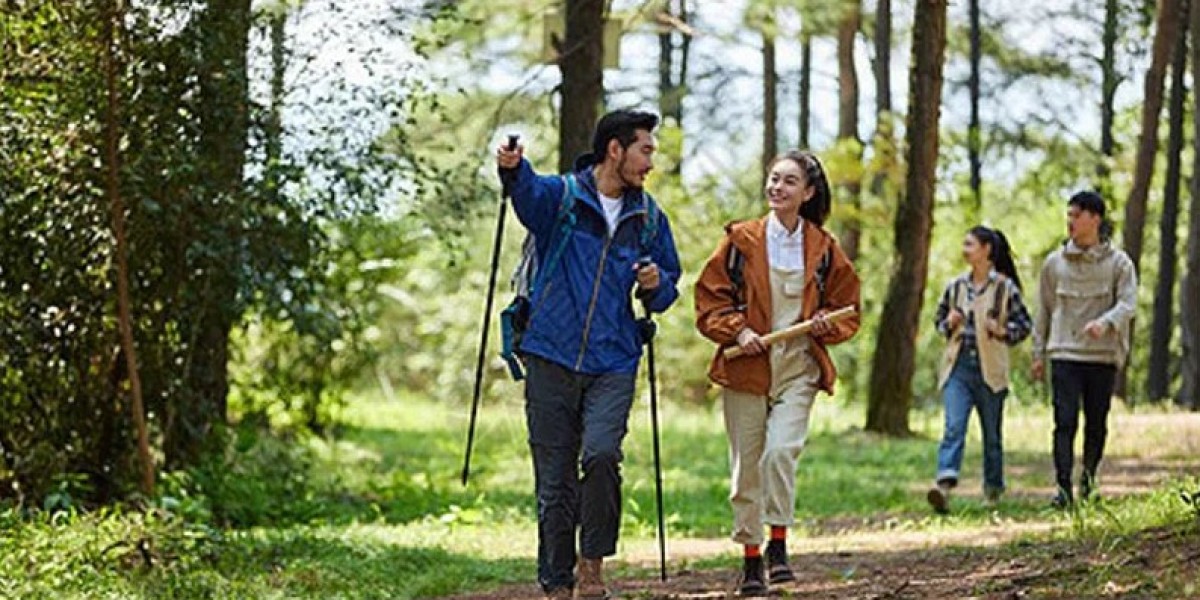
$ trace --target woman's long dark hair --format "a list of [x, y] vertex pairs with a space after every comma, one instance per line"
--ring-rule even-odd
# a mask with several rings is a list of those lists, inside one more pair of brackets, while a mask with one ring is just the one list
[[1018, 289], [1023, 289], [1021, 281], [1015, 265], [1011, 248], [1005, 235], [999, 229], [993, 229], [982, 226], [976, 226], [969, 230], [968, 234], [990, 248], [989, 257], [996, 271], [1011, 279]]
[[807, 184], [815, 188], [812, 198], [802, 204], [798, 212], [802, 218], [819, 226], [823, 226], [831, 211], [832, 200], [830, 186], [822, 164], [814, 154], [808, 151], [792, 150], [779, 156], [772, 162], [771, 167], [783, 160], [790, 160], [796, 163], [804, 170]]

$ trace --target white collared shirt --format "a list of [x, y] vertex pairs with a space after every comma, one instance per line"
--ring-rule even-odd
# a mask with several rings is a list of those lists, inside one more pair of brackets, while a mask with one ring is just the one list
[[800, 271], [804, 269], [804, 244], [803, 235], [804, 221], [802, 217], [795, 231], [790, 233], [779, 220], [773, 211], [768, 217], [767, 230], [767, 248], [769, 265], [774, 268], [791, 271]]

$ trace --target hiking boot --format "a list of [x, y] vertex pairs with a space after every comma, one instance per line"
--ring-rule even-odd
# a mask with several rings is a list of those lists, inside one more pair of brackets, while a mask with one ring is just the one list
[[949, 514], [950, 491], [950, 487], [944, 484], [939, 484], [929, 490], [927, 494], [927, 500], [933, 509], [937, 514], [944, 515]]
[[786, 544], [783, 540], [773, 540], [768, 543], [766, 555], [767, 559], [769, 583], [772, 585], [787, 583], [796, 581], [796, 578], [788, 563]]
[[544, 596], [544, 600], [572, 600], [573, 596], [573, 590], [570, 588], [559, 588], [546, 592]]
[[1095, 493], [1095, 476], [1086, 474], [1080, 479], [1079, 488], [1079, 497], [1081, 502], [1087, 502], [1094, 499]]
[[739, 582], [739, 596], [744, 597], [751, 597], [766, 596], [768, 592], [768, 588], [764, 576], [763, 560], [761, 556], [744, 558], [743, 573]]
[[1068, 491], [1060, 490], [1051, 502], [1051, 507], [1058, 510], [1066, 510], [1072, 507], [1074, 500]]
[[986, 508], [996, 508], [999, 504], [1001, 498], [1003, 494], [1003, 491], [998, 489], [990, 489], [985, 490], [983, 503]]
[[577, 581], [574, 597], [583, 600], [606, 600], [611, 597], [603, 579], [603, 559], [590, 559], [581, 557], [578, 564], [576, 577]]

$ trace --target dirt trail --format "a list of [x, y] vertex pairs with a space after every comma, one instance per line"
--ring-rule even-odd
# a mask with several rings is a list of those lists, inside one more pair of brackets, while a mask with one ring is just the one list
[[[774, 589], [771, 596], [794, 598], [968, 598], [1081, 597], [1079, 591], [1111, 571], [1112, 578], [1084, 596], [1133, 597], [1164, 597], [1153, 590], [1175, 575], [1200, 586], [1200, 526], [1182, 532], [1149, 531], [1134, 536], [1119, 547], [1106, 547], [1062, 541], [1030, 543], [1028, 556], [1002, 551], [996, 547], [1030, 535], [1044, 534], [1070, 525], [1048, 512], [1044, 519], [1017, 522], [997, 517], [988, 525], [941, 531], [905, 530], [903, 524], [925, 515], [881, 515], [870, 518], [831, 519], [818, 524], [818, 534], [789, 541], [800, 582]], [[1200, 473], [1200, 462], [1177, 457], [1200, 456], [1200, 414], [1116, 414], [1112, 428], [1119, 431], [1104, 465], [1103, 489], [1108, 497], [1144, 493], [1169, 478]], [[644, 580], [613, 582], [618, 598], [698, 600], [735, 597], [737, 559], [728, 539], [688, 539], [669, 541], [670, 581]], [[487, 593], [458, 596], [459, 600], [521, 600], [542, 598], [536, 585], [511, 586]], [[657, 567], [657, 548], [652, 541], [623, 546], [621, 563], [641, 567]], [[729, 569], [695, 570], [691, 566], [696, 560], [729, 557]], [[1049, 498], [1050, 488], [1021, 490], [1017, 497]], [[1169, 448], [1138, 443], [1164, 434], [1172, 436]], [[1129, 566], [1140, 578], [1124, 575], [1112, 566]]]

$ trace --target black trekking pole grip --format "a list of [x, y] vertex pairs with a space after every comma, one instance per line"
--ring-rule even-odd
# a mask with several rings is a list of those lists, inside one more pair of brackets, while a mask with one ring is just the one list
[[[486, 357], [492, 311], [494, 306], [494, 296], [507, 209], [508, 190], [512, 174], [510, 169], [500, 169], [499, 173], [502, 181], [503, 191], [499, 208], [490, 264], [489, 280], [484, 312], [482, 318], [481, 336], [476, 365], [473, 396], [470, 415], [468, 434], [461, 477], [462, 486], [467, 486], [470, 473], [470, 465], [482, 388], [483, 370]], [[511, 151], [518, 147], [519, 135], [509, 134], [507, 148]]]
[[[502, 168], [498, 168], [498, 173], [500, 177], [502, 185], [502, 199], [510, 197], [512, 192], [510, 190], [513, 177], [515, 173], [516, 169]], [[506, 148], [509, 152], [514, 151], [518, 148], [520, 138], [519, 134], [508, 134]]]
[[[649, 304], [649, 296], [642, 296], [644, 313], [642, 334], [647, 346], [648, 378], [650, 390], [650, 404], [657, 515], [657, 519], [660, 561], [660, 577], [663, 582], [667, 581], [665, 529], [659, 424], [654, 339], [656, 329]], [[639, 270], [652, 264], [651, 257], [645, 256], [638, 259], [637, 266]]]

